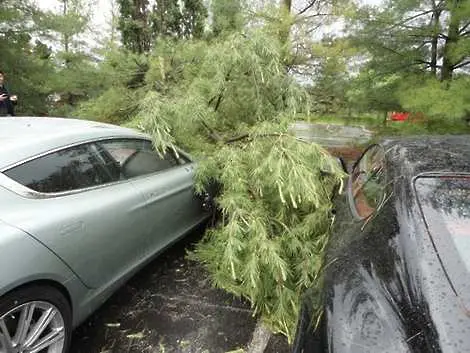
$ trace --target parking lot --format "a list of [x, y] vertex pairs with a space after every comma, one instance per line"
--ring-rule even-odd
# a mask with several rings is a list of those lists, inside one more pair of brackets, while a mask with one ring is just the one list
[[[251, 340], [256, 321], [252, 316], [249, 304], [226, 293], [222, 290], [212, 288], [209, 277], [200, 264], [187, 260], [185, 254], [201, 236], [202, 231], [198, 230], [189, 235], [186, 239], [172, 247], [140, 272], [106, 302], [98, 311], [76, 330], [72, 342], [71, 353], [85, 353], [180, 352], [209, 353], [227, 352], [246, 348]], [[283, 337], [272, 336], [265, 352], [289, 352], [288, 347]]]

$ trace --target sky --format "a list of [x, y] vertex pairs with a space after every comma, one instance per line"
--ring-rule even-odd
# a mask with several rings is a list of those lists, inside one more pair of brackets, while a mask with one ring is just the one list
[[[93, 3], [93, 17], [91, 23], [95, 33], [106, 33], [110, 28], [110, 24], [112, 4], [116, 0], [83, 0]], [[48, 9], [57, 11], [61, 11], [61, 2], [58, 0], [35, 0], [38, 5], [43, 9]], [[305, 3], [308, 3], [308, 0], [293, 0], [293, 6], [296, 10], [304, 7]], [[359, 0], [362, 4], [378, 5], [385, 0]], [[333, 25], [327, 31], [335, 32], [342, 26]], [[254, 1], [258, 1], [265, 4], [274, 1], [278, 2], [280, 0], [251, 0]], [[96, 38], [91, 38], [86, 42], [93, 42]]]
[[[111, 17], [111, 4], [113, 0], [91, 0], [96, 4], [93, 6], [94, 12], [92, 21], [93, 27], [97, 26], [101, 29], [104, 29], [108, 27], [107, 23]], [[43, 9], [48, 9], [57, 11], [61, 9], [61, 5], [60, 1], [56, 0], [36, 0], [36, 3]]]

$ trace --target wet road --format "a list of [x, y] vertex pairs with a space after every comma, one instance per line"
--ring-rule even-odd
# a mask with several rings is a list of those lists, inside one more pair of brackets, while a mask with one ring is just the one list
[[[246, 347], [250, 340], [256, 323], [248, 304], [220, 290], [212, 288], [207, 273], [199, 264], [186, 259], [185, 254], [201, 236], [201, 230], [195, 232], [166, 252], [145, 268], [116, 293], [87, 321], [75, 331], [72, 342], [71, 353], [125, 353], [142, 352], [162, 353], [175, 352], [220, 353]], [[270, 343], [269, 352], [288, 352], [287, 346], [282, 337], [274, 337]]]

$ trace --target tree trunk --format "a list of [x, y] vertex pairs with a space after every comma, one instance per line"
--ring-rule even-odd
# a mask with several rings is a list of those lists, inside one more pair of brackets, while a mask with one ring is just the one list
[[282, 0], [282, 2], [281, 6], [283, 6], [289, 14], [290, 13], [291, 13], [292, 4], [292, 0]]
[[116, 4], [116, 0], [111, 0], [111, 12], [110, 10], [111, 19], [110, 26], [111, 24], [110, 35], [110, 42], [114, 44], [117, 40], [118, 22], [119, 21], [118, 14], [118, 5]]
[[284, 55], [284, 61], [288, 67], [287, 59], [289, 55], [287, 45], [288, 44], [291, 27], [290, 15], [291, 11], [292, 4], [292, 0], [281, 0], [281, 22], [279, 32], [280, 41], [283, 46], [285, 51], [283, 55]]
[[148, 0], [135, 0], [135, 12], [134, 17], [135, 19], [141, 27], [137, 31], [137, 38], [138, 36], [137, 43], [138, 46], [137, 51], [139, 53], [144, 53], [150, 51], [150, 40], [148, 35], [149, 33], [147, 17], [147, 10]]
[[431, 71], [434, 77], [436, 77], [437, 71], [438, 48], [438, 41], [440, 29], [439, 27], [440, 21], [441, 10], [435, 8], [435, 4], [434, 3], [434, 8], [435, 12], [433, 12], [431, 23], [433, 30], [433, 32], [431, 42]]
[[441, 74], [441, 81], [451, 80], [453, 73], [456, 61], [456, 59], [452, 57], [452, 52], [453, 48], [459, 39], [459, 30], [460, 20], [458, 15], [458, 11], [460, 0], [454, 0], [451, 6], [450, 11], [450, 16], [448, 28], [448, 33], [445, 41], [443, 57], [443, 62]]
[[[64, 50], [67, 54], [69, 51], [69, 37], [68, 35], [64, 33], [63, 38]], [[68, 12], [68, 0], [63, 0], [63, 12], [64, 18], [67, 14]]]

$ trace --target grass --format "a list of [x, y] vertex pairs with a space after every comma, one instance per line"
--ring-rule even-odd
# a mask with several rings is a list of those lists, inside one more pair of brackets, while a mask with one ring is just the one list
[[372, 131], [377, 136], [402, 136], [415, 135], [470, 134], [470, 126], [464, 121], [460, 119], [430, 119], [423, 121], [410, 121], [398, 122], [388, 121], [384, 124], [384, 116], [376, 114], [369, 113], [356, 117], [348, 117], [333, 115], [311, 116], [299, 116], [299, 120], [303, 120], [314, 123], [326, 123], [343, 125], [348, 126], [362, 126]]
[[429, 120], [424, 122], [389, 122], [384, 126], [378, 127], [375, 131], [378, 136], [411, 135], [423, 135], [464, 134], [470, 134], [470, 127], [462, 121]]

